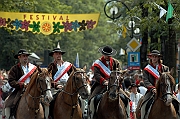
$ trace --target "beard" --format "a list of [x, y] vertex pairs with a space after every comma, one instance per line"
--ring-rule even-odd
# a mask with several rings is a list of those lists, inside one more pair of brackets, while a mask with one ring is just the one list
[[24, 65], [25, 64], [28, 63], [28, 60], [23, 60]]

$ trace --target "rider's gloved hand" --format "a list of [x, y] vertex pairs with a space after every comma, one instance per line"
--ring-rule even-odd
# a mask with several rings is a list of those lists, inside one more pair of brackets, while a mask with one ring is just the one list
[[156, 94], [156, 89], [155, 88], [150, 91], [154, 94]]
[[57, 85], [58, 90], [59, 89], [62, 89], [63, 87], [63, 85]]
[[102, 84], [102, 85], [107, 86], [108, 86], [108, 81], [106, 80], [104, 80]]

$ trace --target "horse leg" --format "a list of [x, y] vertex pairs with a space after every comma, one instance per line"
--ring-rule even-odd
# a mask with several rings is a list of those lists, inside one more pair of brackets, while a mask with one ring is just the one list
[[3, 119], [9, 119], [10, 117], [10, 107], [6, 107], [5, 109], [4, 107], [4, 114]]
[[93, 119], [94, 114], [95, 110], [94, 103], [94, 99], [96, 97], [94, 97], [92, 98], [91, 98], [89, 106], [87, 107], [89, 107], [88, 111], [89, 109], [88, 113], [89, 117], [88, 115], [88, 119]]
[[49, 113], [49, 105], [46, 105], [45, 103], [44, 107], [44, 111], [45, 119], [48, 119]]

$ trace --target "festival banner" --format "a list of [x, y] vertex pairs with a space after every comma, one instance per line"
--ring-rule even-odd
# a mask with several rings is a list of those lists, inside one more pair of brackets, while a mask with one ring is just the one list
[[25, 13], [5, 12], [0, 12], [0, 27], [5, 27], [9, 29], [18, 31], [18, 30], [35, 33], [42, 33], [46, 35], [53, 34], [59, 34], [62, 32], [70, 32], [74, 31], [75, 32], [87, 30], [90, 30], [96, 27], [97, 26], [100, 14], [99, 13], [91, 14], [57, 14], [37, 13]]

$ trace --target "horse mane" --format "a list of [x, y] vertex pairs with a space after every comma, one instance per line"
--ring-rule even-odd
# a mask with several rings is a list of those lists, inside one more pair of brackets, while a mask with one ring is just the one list
[[169, 77], [171, 85], [172, 83], [174, 87], [175, 83], [175, 81], [173, 77], [172, 77], [170, 72], [164, 72], [160, 75], [160, 79], [159, 77], [158, 81], [156, 85], [156, 88], [157, 92], [155, 100], [156, 99], [160, 96], [160, 91], [161, 83], [160, 85], [161, 81], [162, 80], [165, 78], [164, 76], [166, 73]]
[[33, 80], [36, 80], [39, 72], [38, 71], [37, 69], [32, 75], [29, 83], [27, 88], [26, 89], [25, 94], [28, 94], [29, 93], [32, 86], [36, 84], [34, 83], [37, 82]]
[[[74, 73], [76, 69], [76, 68], [73, 64], [72, 66], [72, 72], [71, 72], [67, 81], [67, 84], [70, 84], [72, 88], [72, 79], [74, 75]], [[66, 84], [65, 88], [66, 90], [68, 86]], [[70, 81], [70, 79], [71, 79], [71, 80]], [[71, 88], [71, 90], [72, 90], [72, 89]]]

